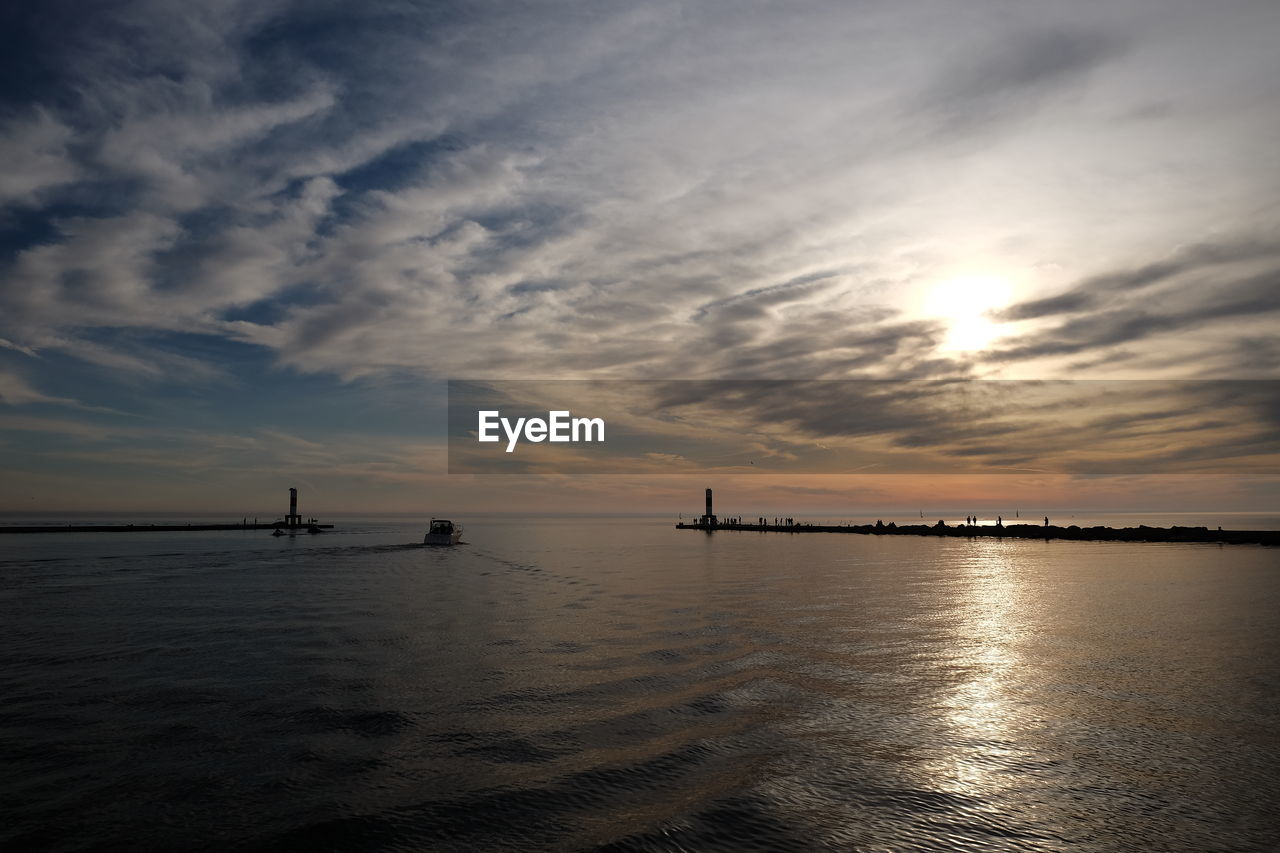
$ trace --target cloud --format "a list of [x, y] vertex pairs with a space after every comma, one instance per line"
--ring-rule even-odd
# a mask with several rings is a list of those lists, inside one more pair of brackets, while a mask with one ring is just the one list
[[927, 91], [921, 101], [921, 109], [940, 118], [939, 128], [952, 133], [999, 119], [1011, 111], [1031, 108], [1042, 103], [1046, 96], [1119, 55], [1125, 46], [1124, 40], [1116, 35], [1096, 29], [1062, 27], [1014, 34], [1002, 33], [986, 47], [945, 69], [936, 84]]
[[[176, 428], [170, 425], [122, 424], [113, 419], [96, 418], [92, 422], [64, 417], [38, 417], [0, 413], [0, 435], [25, 437], [26, 453], [11, 458], [9, 467], [37, 471], [74, 464], [87, 482], [113, 478], [118, 483], [138, 481], [153, 483], [177, 476], [195, 482], [213, 481], [219, 483], [253, 481], [259, 488], [263, 482], [297, 481], [312, 477], [347, 483], [350, 488], [364, 488], [371, 484], [408, 482], [444, 471], [444, 453], [439, 444], [417, 438], [375, 436], [321, 431], [301, 435], [267, 427], [253, 428], [240, 432]], [[329, 494], [341, 494], [340, 487], [329, 490]]]
[[[1139, 381], [800, 381], [710, 380], [495, 382], [450, 385], [450, 470], [480, 472], [549, 471], [595, 473], [636, 473], [640, 462], [680, 457], [683, 470], [720, 473], [750, 469], [760, 473], [950, 473], [1012, 471], [1134, 473], [1273, 471], [1280, 456], [1280, 395], [1276, 381], [1205, 382]], [[609, 427], [607, 444], [576, 451], [526, 444], [513, 454], [474, 443], [475, 410], [495, 408], [511, 416], [531, 416], [550, 407], [603, 418]]]
[[[222, 365], [199, 366], [159, 343], [175, 333], [209, 336], [269, 350], [279, 366], [351, 381], [405, 370], [433, 376], [960, 377], [1022, 361], [1144, 343], [1150, 338], [1271, 308], [1265, 279], [1237, 269], [1274, 251], [1232, 229], [1153, 263], [1133, 260], [1205, 230], [1186, 193], [1149, 189], [1139, 155], [1117, 164], [1115, 151], [1146, 150], [1142, 129], [1099, 120], [1152, 95], [1168, 65], [1166, 37], [1140, 26], [1148, 6], [1061, 16], [980, 3], [962, 17], [940, 2], [883, 10], [812, 1], [801, 14], [766, 3], [428, 7], [378, 2], [349, 6], [216, 2], [179, 14], [166, 2], [133, 2], [89, 10], [56, 40], [47, 59], [75, 103], [35, 89], [8, 122], [0, 150], [27, 167], [0, 189], [0, 204], [32, 211], [40, 226], [15, 237], [0, 275], [0, 336], [24, 351], [55, 350], [141, 376], [218, 379]], [[983, 357], [945, 350], [947, 320], [922, 312], [915, 293], [952, 269], [1024, 242], [1005, 264], [1069, 266], [1080, 284], [1056, 295], [1042, 287], [996, 316], [1020, 332]], [[1069, 211], [1077, 232], [1063, 235], [1046, 185], [1077, 186], [1083, 173], [1090, 183], [1130, 187], [1135, 221], [1161, 214], [1111, 273], [1093, 270], [1088, 212]], [[1213, 125], [1220, 140], [1246, 139], [1246, 119], [1234, 114]], [[1250, 79], [1270, 58], [1241, 53], [1239, 74]], [[1199, 300], [1197, 275], [1231, 275]], [[1155, 121], [1178, 121], [1189, 105], [1176, 99]], [[1159, 306], [1125, 300], [1159, 292]]]
[[0, 173], [0, 206], [11, 204], [34, 204], [44, 192], [74, 181], [81, 173], [67, 149], [73, 131], [43, 109], [36, 109], [34, 115], [20, 119], [13, 119], [0, 126], [0, 158], [6, 165]]
[[1254, 274], [1217, 281], [1211, 291], [1183, 291], [1181, 304], [1170, 298], [1171, 307], [1161, 310], [1154, 308], [1166, 299], [1112, 299], [1092, 312], [1075, 309], [1076, 316], [1057, 325], [1039, 330], [1032, 334], [1010, 338], [983, 356], [991, 361], [1013, 361], [1060, 355], [1072, 355], [1088, 351], [1133, 344], [1147, 339], [1243, 318], [1257, 322], [1280, 311], [1280, 266]]
[[1063, 314], [1077, 313], [1114, 301], [1126, 294], [1165, 282], [1178, 276], [1245, 261], [1270, 258], [1280, 255], [1280, 243], [1254, 239], [1245, 239], [1229, 243], [1202, 243], [1182, 248], [1170, 257], [1135, 268], [1093, 276], [1078, 284], [1067, 292], [1054, 296], [1017, 303], [994, 313], [995, 318], [1004, 321], [1017, 321]]
[[35, 350], [29, 347], [20, 345], [2, 338], [0, 338], [0, 347], [21, 353], [30, 357], [37, 358], [38, 356]]
[[0, 370], [0, 401], [11, 406], [33, 403], [51, 403], [77, 405], [75, 401], [43, 394], [30, 386], [26, 381], [16, 374], [5, 370]]
[[115, 414], [123, 414], [113, 409], [89, 405], [75, 399], [46, 394], [34, 388], [22, 377], [16, 373], [0, 367], [0, 403], [10, 406], [20, 406], [34, 404], [42, 404], [73, 408], [88, 412], [95, 412]]

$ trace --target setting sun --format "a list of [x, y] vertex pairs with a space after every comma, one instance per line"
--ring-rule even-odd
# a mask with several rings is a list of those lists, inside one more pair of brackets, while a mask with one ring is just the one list
[[923, 308], [925, 312], [946, 321], [948, 332], [943, 347], [953, 351], [974, 351], [986, 348], [1000, 335], [1000, 324], [991, 320], [987, 313], [1006, 305], [1013, 299], [1013, 286], [1008, 280], [1000, 276], [977, 274], [954, 277], [941, 282], [928, 291]]

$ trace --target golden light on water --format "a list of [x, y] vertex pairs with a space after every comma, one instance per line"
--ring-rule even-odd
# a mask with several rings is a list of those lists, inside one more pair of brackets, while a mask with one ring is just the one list
[[987, 792], [1009, 785], [1009, 776], [1001, 770], [1017, 758], [1019, 737], [1017, 701], [1013, 694], [1021, 661], [1018, 649], [1025, 630], [1024, 611], [1028, 604], [1007, 542], [974, 541], [972, 554], [964, 563], [963, 576], [957, 579], [955, 615], [958, 619], [954, 666], [961, 676], [944, 701], [945, 722], [950, 731], [950, 746], [935, 768], [939, 787], [972, 793]]

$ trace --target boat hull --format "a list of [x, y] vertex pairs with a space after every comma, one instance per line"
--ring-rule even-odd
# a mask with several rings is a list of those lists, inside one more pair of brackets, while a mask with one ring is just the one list
[[463, 525], [455, 523], [447, 519], [432, 518], [424, 539], [424, 545], [441, 545], [448, 546], [458, 544], [463, 532]]

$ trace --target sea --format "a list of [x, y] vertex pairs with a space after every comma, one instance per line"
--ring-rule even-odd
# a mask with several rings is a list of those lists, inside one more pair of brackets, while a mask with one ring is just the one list
[[[1278, 851], [1280, 843], [1280, 550], [1258, 546], [675, 530], [675, 518], [474, 516], [457, 547], [423, 548], [424, 519], [337, 519], [325, 534], [272, 538], [266, 530], [0, 535], [0, 850], [681, 851]], [[1055, 522], [1276, 528], [1275, 517], [1093, 518]]]

